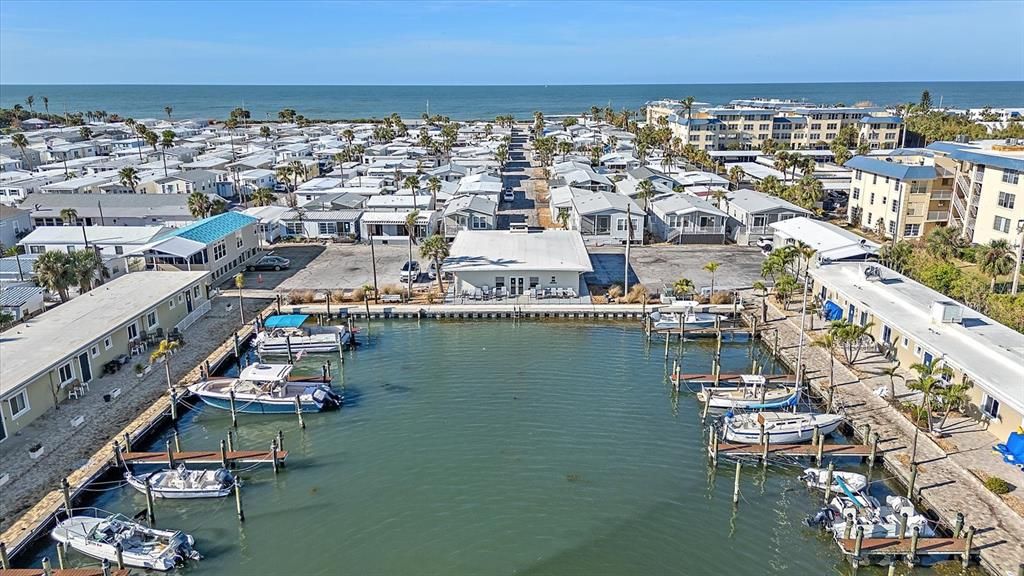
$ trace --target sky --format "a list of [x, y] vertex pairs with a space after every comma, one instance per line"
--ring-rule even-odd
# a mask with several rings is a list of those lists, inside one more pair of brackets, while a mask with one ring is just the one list
[[0, 3], [0, 84], [443, 84], [615, 84], [1024, 80], [1024, 0], [993, 2], [536, 2], [200, 2], [36, 2], [4, 0]]

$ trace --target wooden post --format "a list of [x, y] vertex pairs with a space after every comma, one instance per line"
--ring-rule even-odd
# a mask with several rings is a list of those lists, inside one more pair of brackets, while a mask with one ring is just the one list
[[305, 429], [305, 426], [302, 414], [302, 410], [301, 401], [297, 395], [294, 399], [296, 414], [298, 419], [299, 425], [301, 429]]
[[244, 513], [242, 505], [240, 486], [240, 482], [235, 482], [234, 486], [234, 490], [236, 505], [237, 515], [240, 522], [244, 522]]
[[871, 441], [871, 446], [869, 454], [868, 459], [869, 468], [875, 464], [879, 439], [879, 435], [876, 431], [872, 436]]
[[762, 454], [761, 454], [763, 466], [766, 469], [768, 465], [768, 459], [770, 440], [770, 432], [766, 432], [764, 435], [762, 447]]
[[41, 563], [44, 576], [52, 576], [51, 564], [48, 557], [44, 557]]
[[711, 447], [710, 454], [712, 461], [713, 465], [717, 465], [717, 460], [719, 445], [719, 439], [717, 434], [717, 430], [713, 428], [711, 430]]
[[963, 529], [965, 518], [962, 512], [957, 512], [956, 519], [953, 531], [953, 538], [957, 539], [961, 537]]
[[859, 566], [859, 564], [862, 548], [863, 542], [864, 530], [863, 526], [857, 526], [855, 535], [854, 554], [854, 567]]
[[711, 398], [711, 394], [705, 391], [705, 400], [701, 418], [702, 418], [702, 421], [706, 420], [710, 409]]
[[111, 569], [110, 562], [105, 558], [101, 560], [101, 569], [103, 576], [111, 576]]
[[73, 513], [72, 501], [70, 491], [70, 485], [66, 477], [61, 479], [61, 488], [63, 496], [63, 500], [66, 513], [69, 519]]
[[203, 379], [208, 379], [211, 375], [211, 369], [210, 364], [208, 360], [207, 359], [204, 363], [205, 369], [204, 374], [205, 372], [205, 378]]
[[235, 451], [234, 434], [234, 430], [230, 428], [227, 431], [226, 441], [227, 445], [227, 451], [231, 452]]
[[862, 442], [865, 446], [869, 444], [870, 440], [870, 435], [871, 427], [869, 423], [865, 423], [863, 427], [862, 436]]
[[286, 335], [285, 338], [286, 347], [288, 359], [288, 363], [291, 364], [293, 363], [293, 357], [290, 339], [290, 335]]
[[6, 570], [10, 569], [10, 565], [7, 550], [6, 543], [1, 541], [0, 542], [0, 568]]
[[233, 335], [233, 341], [234, 353], [236, 360], [236, 365], [239, 370], [242, 368], [241, 364], [240, 347], [238, 333], [236, 330]]
[[232, 423], [232, 428], [237, 428], [237, 421], [236, 402], [235, 393], [233, 389], [229, 389], [229, 406]]
[[812, 429], [812, 434], [811, 443], [813, 446], [817, 446], [818, 442], [819, 433], [819, 429], [816, 425]]
[[817, 463], [819, 467], [823, 461], [824, 443], [824, 435], [819, 434], [818, 439], [816, 458]]
[[223, 439], [220, 441], [220, 445], [221, 459], [222, 467], [226, 469], [228, 468], [228, 461], [226, 443]]
[[344, 347], [342, 341], [342, 334], [337, 332], [337, 338], [339, 358], [339, 366], [342, 366], [344, 363]]
[[175, 452], [181, 452], [181, 445], [179, 433], [176, 428], [173, 432], [173, 436], [174, 448]]
[[765, 423], [763, 419], [759, 421], [759, 443], [766, 445], [765, 438]]
[[830, 412], [833, 410], [833, 404], [835, 389], [835, 382], [830, 382], [828, 386], [827, 411]]
[[176, 422], [178, 418], [177, 405], [177, 394], [176, 390], [172, 388], [170, 391], [170, 415], [172, 422]]
[[825, 490], [825, 495], [824, 500], [826, 504], [831, 500], [832, 490], [832, 485], [834, 478], [834, 472], [835, 464], [833, 460], [830, 460], [827, 471]]
[[56, 546], [56, 550], [58, 561], [58, 565], [61, 570], [65, 570], [66, 558], [66, 544], [58, 542]]
[[123, 436], [124, 440], [124, 452], [132, 452], [132, 446], [131, 437], [129, 433], [125, 432]]
[[284, 450], [283, 437], [283, 431], [279, 430], [277, 434], [277, 441], [278, 449], [280, 450]]
[[664, 357], [667, 361], [667, 359], [669, 355], [669, 346], [670, 334], [667, 330], [665, 333], [665, 344]]
[[962, 558], [962, 565], [965, 569], [969, 565], [971, 552], [973, 545], [973, 539], [975, 531], [974, 526], [971, 526], [967, 529], [965, 547]]
[[917, 464], [913, 462], [910, 465], [910, 475], [908, 483], [907, 498], [913, 501], [914, 490], [917, 472]]
[[912, 566], [916, 564], [916, 559], [918, 547], [919, 535], [919, 527], [914, 526], [912, 530], [910, 551], [907, 559], [908, 563]]
[[170, 440], [165, 440], [165, 448], [168, 464], [168, 468], [172, 470], [174, 469], [174, 461], [172, 447]]
[[900, 514], [899, 521], [899, 525], [897, 538], [900, 540], [904, 540], [908, 521], [908, 516], [905, 512]]
[[853, 516], [847, 515], [844, 520], [844, 533], [843, 538], [848, 539], [850, 538], [853, 525]]
[[155, 526], [154, 499], [150, 481], [150, 477], [147, 477], [145, 484], [145, 493], [147, 505], [147, 516], [150, 526]]
[[277, 442], [275, 437], [271, 444], [271, 453], [273, 472], [277, 475], [279, 467]]
[[916, 460], [916, 455], [917, 449], [918, 437], [920, 430], [919, 428], [915, 427], [915, 431], [912, 443], [910, 454], [910, 462], [915, 464]]
[[735, 475], [733, 497], [733, 504], [738, 504], [740, 496], [740, 479], [742, 463], [739, 461], [736, 462]]
[[123, 556], [123, 547], [120, 542], [116, 542], [115, 544], [116, 564], [118, 569], [122, 570], [125, 568]]

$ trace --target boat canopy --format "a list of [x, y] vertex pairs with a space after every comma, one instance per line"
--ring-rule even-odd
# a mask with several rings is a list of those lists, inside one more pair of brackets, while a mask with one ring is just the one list
[[309, 316], [305, 314], [288, 314], [286, 315], [275, 315], [268, 318], [264, 321], [264, 326], [269, 329], [282, 328], [296, 328], [301, 326]]
[[289, 374], [292, 370], [292, 366], [288, 364], [267, 364], [257, 363], [245, 367], [241, 372], [239, 379], [246, 381], [268, 382], [269, 381], [282, 381], [287, 379]]

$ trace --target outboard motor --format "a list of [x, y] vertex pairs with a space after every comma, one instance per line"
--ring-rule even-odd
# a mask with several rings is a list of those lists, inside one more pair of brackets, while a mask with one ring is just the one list
[[826, 527], [832, 524], [834, 520], [834, 511], [827, 507], [823, 507], [812, 517], [808, 517], [805, 521], [809, 527], [819, 526], [820, 527]]

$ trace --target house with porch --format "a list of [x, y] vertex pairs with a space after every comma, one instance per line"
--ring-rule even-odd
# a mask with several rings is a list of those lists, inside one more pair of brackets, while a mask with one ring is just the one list
[[258, 219], [240, 212], [227, 212], [197, 221], [185, 226], [165, 233], [131, 253], [143, 257], [147, 269], [170, 270], [211, 271], [211, 283], [217, 284], [244, 267], [246, 263], [258, 255], [260, 248], [260, 239], [257, 233]]
[[289, 211], [281, 215], [280, 220], [283, 225], [283, 235], [289, 237], [357, 240], [360, 230], [359, 223], [364, 210], [354, 209], [328, 209], [324, 210], [314, 209], [298, 209]]
[[770, 236], [774, 233], [769, 224], [801, 216], [812, 216], [811, 212], [781, 198], [748, 189], [741, 189], [727, 193], [718, 206], [729, 215], [726, 233], [729, 238], [739, 244], [753, 244], [762, 236]]
[[454, 238], [459, 231], [466, 230], [492, 230], [496, 228], [497, 203], [482, 195], [463, 195], [455, 197], [448, 201], [442, 212], [442, 224], [444, 236], [450, 240]]
[[[588, 243], [625, 243], [629, 237], [633, 243], [643, 243], [645, 228], [644, 210], [636, 201], [624, 195], [613, 192], [602, 191], [596, 192], [589, 192], [572, 194], [569, 210], [569, 228], [578, 231]], [[627, 215], [632, 223], [631, 228], [627, 223]]]
[[654, 198], [650, 204], [649, 228], [653, 234], [663, 241], [680, 244], [721, 244], [725, 242], [727, 214], [704, 199], [693, 195], [682, 193], [673, 193]]
[[[360, 238], [366, 241], [374, 241], [383, 243], [408, 242], [408, 233], [406, 227], [406, 219], [413, 210], [399, 210], [395, 211], [364, 211], [360, 220]], [[433, 210], [419, 210], [415, 221], [414, 238], [421, 239], [428, 237], [437, 231], [440, 212]]]

